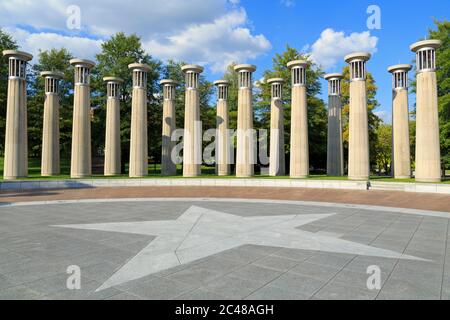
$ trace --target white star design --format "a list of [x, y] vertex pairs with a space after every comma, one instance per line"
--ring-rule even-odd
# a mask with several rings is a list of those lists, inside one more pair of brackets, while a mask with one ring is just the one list
[[205, 257], [247, 244], [285, 248], [300, 249], [390, 258], [426, 261], [423, 259], [388, 250], [369, 246], [333, 237], [318, 234], [298, 229], [298, 227], [334, 214], [327, 214], [279, 215], [269, 216], [243, 217], [198, 207], [193, 205], [176, 220], [125, 222], [90, 224], [60, 225], [55, 227], [117, 232], [153, 236], [157, 236], [151, 242], [100, 286], [96, 291], [102, 290], [164, 270], [200, 259]]

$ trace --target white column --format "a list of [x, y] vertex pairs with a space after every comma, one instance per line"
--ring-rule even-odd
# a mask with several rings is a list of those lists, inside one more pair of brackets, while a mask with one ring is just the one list
[[229, 121], [228, 99], [229, 81], [225, 80], [219, 80], [214, 82], [217, 87], [217, 118], [216, 151], [216, 171], [219, 176], [226, 176], [230, 175], [230, 158], [232, 150], [230, 150]]
[[55, 71], [45, 71], [40, 74], [44, 77], [45, 85], [45, 97], [43, 123], [42, 151], [41, 166], [41, 176], [51, 176], [60, 174], [60, 134], [59, 130], [60, 128], [59, 124], [60, 120], [59, 111], [60, 106], [59, 87], [59, 81], [64, 77], [63, 73]]
[[284, 138], [284, 104], [282, 98], [282, 86], [284, 83], [284, 79], [280, 78], [273, 78], [266, 81], [271, 85], [271, 113], [270, 144], [270, 155], [269, 176], [285, 176], [285, 161]]
[[202, 126], [200, 120], [200, 109], [199, 92], [198, 88], [199, 84], [199, 76], [203, 71], [203, 67], [195, 65], [184, 65], [181, 70], [185, 73], [186, 82], [185, 101], [185, 121], [184, 134], [183, 157], [183, 177], [194, 177], [201, 174], [202, 154]]
[[369, 180], [370, 169], [368, 123], [367, 99], [366, 76], [366, 63], [371, 57], [370, 53], [356, 52], [345, 57], [345, 61], [350, 64], [350, 96], [349, 119], [349, 145], [348, 176], [350, 180]]
[[4, 160], [4, 179], [6, 180], [27, 177], [28, 173], [28, 155], [27, 132], [27, 107], [26, 84], [26, 69], [27, 63], [34, 57], [30, 54], [14, 50], [4, 50], [3, 55], [8, 58], [9, 68], [7, 102], [5, 143]]
[[132, 70], [133, 78], [132, 110], [131, 125], [130, 153], [129, 174], [130, 177], [143, 177], [148, 175], [148, 134], [147, 125], [148, 121], [147, 106], [147, 75], [150, 70], [149, 66], [145, 64], [134, 63], [129, 65], [129, 69]]
[[340, 176], [344, 175], [343, 160], [342, 125], [342, 121], [341, 86], [341, 80], [344, 76], [339, 73], [325, 75], [325, 78], [328, 82], [328, 124], [327, 147], [327, 174], [330, 176]]
[[175, 145], [175, 142], [171, 140], [172, 134], [176, 128], [175, 98], [175, 88], [178, 82], [168, 79], [164, 79], [160, 83], [163, 87], [163, 110], [162, 133], [162, 144], [161, 167], [161, 174], [168, 176], [176, 175], [177, 171], [176, 164], [173, 160], [171, 154], [173, 149]]
[[74, 101], [73, 112], [72, 144], [71, 165], [71, 178], [80, 178], [90, 176], [92, 171], [91, 162], [91, 120], [90, 97], [90, 71], [95, 65], [95, 63], [89, 60], [79, 59], [70, 59], [70, 64], [74, 66], [75, 76]]
[[106, 77], [102, 79], [107, 83], [107, 106], [106, 123], [105, 146], [104, 175], [109, 176], [119, 175], [121, 172], [121, 155], [120, 122], [120, 88], [123, 81], [121, 78], [115, 77]]
[[415, 43], [411, 46], [411, 50], [416, 53], [417, 78], [416, 81], [416, 164], [415, 179], [419, 182], [441, 182], [441, 176], [440, 142], [439, 133], [438, 99], [436, 71], [436, 51], [443, 43], [439, 40], [426, 40]]
[[235, 65], [234, 69], [238, 74], [239, 87], [238, 96], [237, 134], [236, 168], [236, 177], [250, 177], [254, 175], [254, 165], [256, 161], [255, 155], [256, 143], [254, 135], [253, 124], [252, 85], [252, 73], [256, 71], [256, 66], [245, 64]]
[[307, 105], [306, 84], [306, 71], [309, 64], [307, 61], [301, 60], [296, 60], [288, 63], [287, 66], [291, 69], [292, 85], [291, 114], [291, 134], [290, 165], [290, 178], [307, 178], [309, 174], [309, 153], [308, 130]]
[[406, 179], [411, 177], [410, 149], [409, 128], [408, 92], [408, 71], [411, 70], [412, 66], [408, 64], [396, 65], [388, 68], [388, 72], [392, 73], [392, 89], [393, 95], [392, 110], [393, 144], [392, 146], [393, 150], [392, 154], [393, 174], [396, 179]]

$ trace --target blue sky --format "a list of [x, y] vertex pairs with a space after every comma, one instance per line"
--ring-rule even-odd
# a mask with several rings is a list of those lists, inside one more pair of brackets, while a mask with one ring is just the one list
[[[100, 49], [101, 42], [116, 32], [136, 33], [141, 37], [145, 48], [150, 54], [163, 60], [170, 59], [181, 60], [204, 65], [207, 78], [212, 81], [220, 78], [226, 65], [231, 61], [254, 63], [258, 68], [254, 79], [259, 79], [265, 69], [271, 68], [273, 55], [283, 51], [287, 44], [312, 55], [315, 61], [322, 64], [327, 72], [340, 71], [344, 64], [343, 57], [351, 51], [367, 50], [374, 54], [368, 65], [368, 70], [373, 73], [379, 87], [377, 98], [382, 106], [377, 111], [383, 119], [390, 121], [391, 97], [391, 79], [386, 70], [389, 65], [400, 63], [411, 63], [414, 57], [409, 48], [410, 44], [426, 36], [428, 28], [433, 27], [433, 19], [449, 19], [450, 0], [429, 0], [421, 3], [420, 9], [417, 1], [397, 0], [393, 1], [383, 0], [346, 0], [338, 1], [326, 0], [316, 1], [294, 0], [167, 0], [129, 0], [125, 2], [118, 0], [48, 0], [24, 2], [20, 0], [0, 0], [0, 26], [16, 38], [21, 48], [36, 55], [40, 49], [66, 47], [80, 58], [94, 58]], [[367, 30], [367, 8], [371, 5], [377, 5], [381, 11], [381, 30]], [[80, 27], [67, 22], [74, 15], [79, 18]], [[326, 93], [326, 84], [324, 80], [322, 90]], [[415, 97], [411, 95], [411, 105]]]

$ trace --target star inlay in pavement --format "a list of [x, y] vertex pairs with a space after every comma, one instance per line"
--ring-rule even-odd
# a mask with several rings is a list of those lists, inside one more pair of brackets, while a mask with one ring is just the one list
[[296, 249], [310, 250], [399, 259], [424, 260], [419, 258], [388, 250], [298, 229], [299, 227], [335, 214], [305, 214], [244, 217], [194, 206], [190, 206], [177, 220], [124, 222], [90, 224], [60, 225], [56, 227], [117, 232], [153, 236], [157, 236], [150, 243], [131, 259], [96, 290], [98, 291], [144, 277], [160, 271], [184, 264], [246, 244]]

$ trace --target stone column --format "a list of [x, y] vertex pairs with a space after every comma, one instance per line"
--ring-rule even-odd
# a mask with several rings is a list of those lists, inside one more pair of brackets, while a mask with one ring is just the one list
[[411, 46], [411, 50], [416, 53], [417, 78], [416, 81], [416, 162], [415, 179], [419, 182], [441, 182], [441, 176], [440, 147], [438, 109], [438, 103], [436, 69], [436, 51], [443, 43], [439, 40], [426, 40], [415, 43]]
[[252, 73], [256, 71], [256, 66], [247, 64], [235, 65], [234, 69], [238, 74], [238, 83], [239, 87], [238, 96], [237, 134], [236, 168], [236, 177], [250, 177], [254, 175], [255, 154], [256, 144], [253, 129], [253, 117], [252, 94]]
[[70, 60], [70, 64], [74, 66], [75, 75], [75, 79], [73, 115], [72, 142], [71, 165], [71, 178], [80, 178], [91, 175], [92, 170], [91, 163], [91, 121], [90, 98], [90, 70], [94, 67], [95, 63], [89, 60], [77, 59]]
[[27, 117], [26, 77], [26, 69], [27, 63], [34, 57], [30, 54], [14, 50], [4, 50], [3, 55], [9, 59], [9, 70], [7, 100], [6, 125], [4, 160], [4, 179], [8, 180], [27, 177], [28, 173]]
[[160, 83], [163, 87], [163, 111], [162, 134], [162, 145], [161, 168], [161, 174], [167, 176], [176, 175], [177, 172], [176, 165], [171, 156], [172, 151], [175, 145], [175, 142], [171, 140], [172, 134], [176, 127], [175, 100], [175, 87], [178, 83], [175, 81], [166, 79], [161, 81]]
[[285, 80], [281, 78], [273, 78], [266, 81], [271, 85], [271, 112], [270, 145], [270, 155], [269, 176], [285, 176], [285, 161], [284, 138], [284, 114], [282, 96], [282, 86]]
[[231, 154], [230, 145], [230, 138], [228, 133], [229, 125], [228, 97], [229, 81], [225, 80], [219, 80], [214, 82], [217, 87], [218, 92], [217, 99], [217, 123], [216, 146], [216, 169], [218, 176], [226, 176], [230, 175], [230, 158]]
[[296, 60], [288, 63], [287, 65], [290, 70], [291, 68], [292, 81], [291, 123], [291, 134], [290, 167], [290, 178], [307, 178], [309, 174], [309, 154], [308, 131], [307, 105], [306, 84], [306, 70], [309, 63], [303, 60]]
[[410, 149], [409, 128], [408, 94], [408, 71], [411, 70], [412, 66], [408, 64], [389, 66], [388, 72], [392, 73], [393, 95], [392, 115], [393, 137], [392, 141], [393, 143], [393, 161], [393, 174], [395, 179], [407, 179], [411, 177]]
[[345, 60], [350, 66], [350, 96], [349, 119], [349, 148], [348, 171], [348, 178], [351, 180], [368, 180], [370, 172], [369, 146], [368, 127], [367, 97], [366, 86], [366, 63], [372, 56], [368, 53], [358, 52], [346, 56]]
[[202, 154], [202, 126], [200, 120], [200, 111], [198, 85], [199, 87], [199, 76], [203, 71], [203, 67], [195, 65], [184, 65], [181, 70], [185, 73], [186, 86], [185, 97], [185, 108], [183, 154], [183, 177], [194, 177], [201, 174]]
[[342, 120], [341, 111], [342, 106], [341, 101], [341, 80], [344, 76], [339, 73], [325, 75], [325, 78], [328, 82], [328, 125], [327, 148], [327, 174], [330, 176], [340, 176], [344, 175], [343, 160], [342, 125]]
[[147, 125], [148, 121], [147, 108], [147, 75], [150, 70], [149, 66], [145, 64], [134, 63], [129, 65], [129, 69], [132, 70], [133, 78], [132, 108], [131, 123], [130, 153], [129, 172], [129, 177], [143, 177], [148, 175], [148, 134]]
[[120, 127], [120, 87], [123, 82], [123, 79], [116, 77], [106, 77], [102, 79], [107, 83], [107, 105], [106, 124], [105, 147], [104, 175], [107, 176], [121, 175], [121, 150]]
[[59, 123], [60, 119], [59, 112], [60, 105], [59, 88], [59, 81], [64, 77], [63, 73], [56, 71], [45, 71], [40, 73], [45, 80], [45, 97], [43, 123], [42, 151], [41, 168], [41, 176], [51, 176], [60, 174], [60, 134], [59, 130], [60, 128]]

